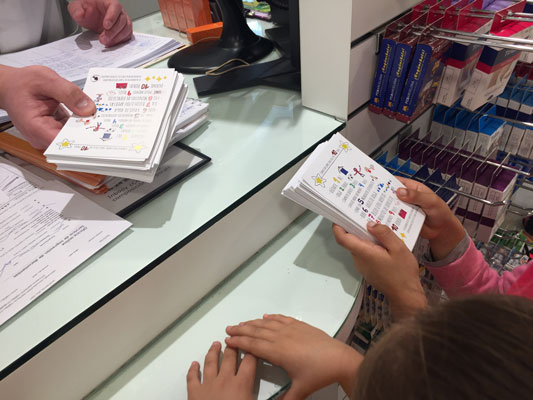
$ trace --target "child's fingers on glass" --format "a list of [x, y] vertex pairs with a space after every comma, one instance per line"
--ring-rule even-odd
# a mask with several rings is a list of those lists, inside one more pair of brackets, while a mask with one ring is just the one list
[[273, 355], [272, 352], [276, 350], [275, 346], [273, 346], [272, 342], [262, 339], [245, 336], [230, 336], [225, 339], [226, 344], [231, 347], [238, 348], [251, 353], [256, 356], [260, 358], [267, 359]]
[[251, 384], [251, 388], [253, 388], [254, 381], [253, 380], [255, 376], [257, 367], [257, 358], [250, 353], [246, 353], [243, 359], [240, 364], [238, 369], [237, 376], [247, 381]]
[[224, 351], [223, 357], [220, 366], [219, 375], [226, 376], [234, 376], [237, 370], [237, 361], [238, 349], [227, 346]]
[[215, 378], [218, 374], [218, 363], [220, 354], [221, 346], [220, 342], [214, 342], [211, 346], [206, 355], [204, 360], [204, 364], [203, 379], [205, 383]]
[[291, 317], [286, 316], [281, 314], [264, 314], [263, 318], [265, 319], [274, 320], [283, 324], [288, 324], [298, 320]]
[[250, 325], [244, 325], [240, 326], [233, 327], [227, 331], [232, 336], [245, 336], [253, 338], [265, 339], [266, 340], [273, 340], [276, 335], [275, 331], [268, 329], [263, 328], [265, 327]]
[[186, 378], [187, 382], [188, 390], [190, 390], [200, 385], [200, 376], [199, 378], [200, 365], [197, 361], [193, 361], [188, 371]]
[[271, 330], [273, 331], [277, 331], [283, 328], [286, 324], [279, 321], [275, 319], [271, 319], [265, 318], [267, 319], [261, 319], [248, 321], [244, 323], [241, 323], [237, 326], [253, 326]]

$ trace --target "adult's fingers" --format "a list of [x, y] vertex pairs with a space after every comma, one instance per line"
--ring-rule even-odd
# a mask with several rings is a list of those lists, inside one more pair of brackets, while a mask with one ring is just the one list
[[[53, 116], [48, 116], [33, 120], [27, 124], [25, 124], [19, 129], [24, 136], [34, 148], [43, 150], [46, 149], [55, 138], [63, 126], [61, 122], [54, 119]], [[40, 133], [35, 136], [35, 132]]]
[[59, 104], [53, 116], [54, 119], [64, 125], [67, 121], [69, 119], [70, 115], [66, 109], [60, 104]]
[[235, 376], [237, 369], [237, 363], [238, 349], [230, 347], [226, 347], [224, 351], [222, 362], [221, 362], [219, 374], [227, 376]]
[[204, 360], [204, 364], [203, 381], [207, 382], [211, 381], [217, 377], [218, 373], [218, 362], [220, 353], [221, 345], [217, 340], [211, 346], [206, 355]]
[[383, 247], [394, 253], [402, 250], [405, 246], [401, 240], [395, 234], [390, 228], [383, 224], [369, 223], [367, 226], [368, 231], [380, 242]]
[[71, 16], [76, 23], [80, 24], [80, 22], [82, 22], [85, 15], [85, 9], [81, 1], [73, 1], [68, 4], [68, 9]]
[[112, 42], [115, 37], [118, 34], [123, 30], [127, 23], [127, 16], [123, 13], [121, 13], [115, 23], [109, 28], [111, 29], [105, 29], [100, 35], [100, 39], [105, 39], [105, 43], [103, 44], [107, 45]]
[[[123, 8], [121, 4], [117, 1], [113, 0], [106, 1], [106, 10], [103, 18], [102, 25], [105, 30], [111, 30], [117, 22], [123, 13]], [[122, 28], [114, 32], [118, 33]]]
[[100, 34], [99, 39], [105, 46], [110, 47], [117, 44], [129, 39], [132, 33], [132, 24], [130, 19], [126, 13], [122, 12], [113, 26], [109, 30], [105, 30]]
[[96, 107], [93, 101], [78, 87], [74, 84], [62, 78], [50, 69], [49, 71], [42, 71], [46, 74], [44, 81], [40, 82], [39, 90], [40, 90], [42, 96], [50, 97], [60, 103], [62, 103], [76, 114], [83, 116], [87, 116], [91, 115], [96, 111]]
[[106, 35], [105, 30], [100, 36], [100, 41], [107, 40], [107, 43], [102, 43], [108, 47], [111, 47], [123, 42], [125, 42], [131, 39], [133, 33], [131, 20], [127, 17], [127, 22], [123, 29], [111, 39], [107, 39], [107, 35], [104, 40], [102, 35]]

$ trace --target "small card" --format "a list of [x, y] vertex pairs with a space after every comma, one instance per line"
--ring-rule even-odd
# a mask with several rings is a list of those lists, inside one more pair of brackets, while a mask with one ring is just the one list
[[372, 221], [389, 226], [411, 251], [417, 239], [426, 215], [418, 207], [410, 205], [399, 200], [396, 195], [396, 190], [404, 186], [394, 176], [348, 141], [341, 134], [336, 134], [327, 142], [317, 148], [283, 190], [282, 194], [322, 215], [345, 228], [349, 232], [366, 239], [376, 241], [366, 230], [367, 223]]
[[96, 173], [148, 181], [152, 180], [161, 159], [170, 142], [175, 125], [186, 96], [187, 90], [183, 80], [183, 76], [172, 69], [144, 69], [95, 68], [90, 70], [84, 91], [96, 104], [96, 113], [89, 117], [72, 116], [45, 152], [48, 161], [57, 164], [59, 169]]

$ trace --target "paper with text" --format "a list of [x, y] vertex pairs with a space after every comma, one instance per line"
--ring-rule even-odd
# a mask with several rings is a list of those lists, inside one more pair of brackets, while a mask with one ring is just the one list
[[[16, 67], [24, 67], [34, 65], [42, 65], [50, 68], [66, 79], [82, 87], [90, 68], [101, 67], [138, 67], [153, 59], [182, 47], [184, 44], [171, 38], [143, 34], [135, 32], [130, 41], [108, 48], [99, 42], [97, 33], [87, 31], [82, 33], [40, 46], [19, 52], [0, 55], [0, 64]], [[8, 120], [7, 113], [0, 109], [0, 122]]]
[[87, 199], [60, 182], [43, 180], [6, 160], [0, 160], [0, 325], [5, 322], [129, 227], [131, 223], [111, 213]]
[[342, 226], [350, 232], [367, 239], [373, 239], [366, 229], [367, 223], [371, 221], [388, 225], [410, 250], [414, 246], [425, 218], [425, 215], [419, 208], [400, 201], [396, 195], [396, 190], [403, 185], [394, 176], [348, 141], [341, 134], [336, 134], [327, 142], [318, 146], [284, 190], [283, 194]]
[[137, 67], [147, 62], [153, 57], [183, 46], [183, 44], [169, 38], [139, 33], [135, 33], [130, 41], [108, 48], [99, 42], [97, 33], [88, 31], [80, 34], [68, 37], [60, 40], [19, 52], [0, 55], [0, 64], [16, 67], [23, 67], [33, 65], [42, 65], [52, 69], [65, 79], [81, 85], [85, 80], [90, 68], [101, 67]]
[[81, 155], [85, 158], [103, 158], [109, 160], [121, 160], [144, 161], [150, 156], [158, 135], [174, 89], [176, 74], [167, 69], [152, 69], [148, 70], [132, 69], [91, 69], [91, 75], [83, 91], [96, 103], [97, 111], [92, 117], [71, 117], [44, 154], [48, 157], [53, 156], [65, 157]]

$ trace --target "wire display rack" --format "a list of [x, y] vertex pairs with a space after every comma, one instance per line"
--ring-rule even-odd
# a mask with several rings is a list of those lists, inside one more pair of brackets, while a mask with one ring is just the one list
[[[496, 269], [500, 274], [526, 262], [531, 255], [531, 243], [521, 230], [520, 222], [524, 216], [533, 215], [533, 209], [514, 203], [511, 197], [498, 201], [492, 201], [464, 192], [457, 182], [462, 172], [453, 174], [436, 161], [431, 165], [424, 164], [424, 160], [437, 160], [446, 154], [449, 161], [460, 157], [477, 161], [482, 165], [491, 165], [494, 169], [494, 177], [500, 169], [516, 173], [516, 180], [511, 194], [520, 190], [533, 191], [532, 165], [530, 160], [517, 159], [512, 155], [495, 150], [483, 157], [477, 154], [465, 151], [464, 146], [458, 149], [453, 147], [453, 140], [442, 145], [442, 137], [429, 141], [430, 133], [419, 139], [419, 131], [413, 133], [407, 132], [399, 136], [396, 154], [389, 157], [385, 151], [378, 154], [376, 160], [394, 174], [416, 180], [433, 189], [453, 210], [457, 205], [459, 198], [463, 197], [471, 201], [480, 202], [482, 212], [485, 207], [503, 207], [506, 221], [511, 220], [511, 223], [499, 228], [489, 241], [475, 241], [476, 245], [492, 268]], [[362, 285], [363, 297], [361, 309], [351, 334], [349, 343], [363, 354], [390, 328], [393, 320], [388, 302], [384, 294], [365, 281]], [[419, 276], [430, 305], [439, 303], [448, 299], [429, 271], [420, 263]], [[418, 155], [421, 167], [412, 169], [414, 155], [410, 155], [402, 160], [400, 156], [402, 146], [409, 141], [421, 145], [423, 149]], [[422, 255], [428, 251], [427, 241], [419, 240], [413, 252], [420, 262]], [[427, 168], [428, 177], [423, 178], [417, 173], [423, 168]], [[428, 151], [436, 152], [437, 156], [429, 158]]]

